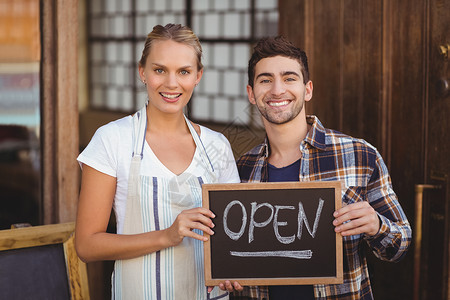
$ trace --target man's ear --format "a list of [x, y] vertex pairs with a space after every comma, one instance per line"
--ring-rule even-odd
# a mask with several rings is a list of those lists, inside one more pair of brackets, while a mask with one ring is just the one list
[[253, 92], [253, 88], [249, 85], [247, 85], [247, 87], [248, 99], [251, 104], [256, 104], [256, 100]]
[[307, 101], [311, 100], [312, 99], [313, 91], [313, 84], [311, 80], [309, 81], [305, 84], [305, 96], [304, 100]]

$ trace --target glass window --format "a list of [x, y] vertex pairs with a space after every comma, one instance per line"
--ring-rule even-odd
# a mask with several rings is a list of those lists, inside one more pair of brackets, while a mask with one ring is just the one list
[[33, 225], [40, 225], [43, 221], [42, 215], [43, 207], [41, 181], [41, 143], [40, 76], [40, 58], [41, 38], [39, 30], [39, 1], [17, 1], [2, 1], [0, 13], [0, 156], [0, 229], [10, 229], [12, 224], [21, 223], [29, 223]]
[[253, 43], [260, 37], [277, 35], [278, 29], [278, 0], [236, 0], [232, 1], [214, 0], [138, 0], [130, 1], [108, 0], [90, 0], [88, 10], [89, 21], [90, 87], [90, 106], [95, 109], [103, 109], [115, 111], [132, 112], [140, 108], [146, 101], [146, 93], [138, 76], [137, 63], [140, 58], [146, 36], [156, 24], [179, 23], [189, 25], [200, 39], [203, 49], [203, 63], [205, 67], [204, 75], [191, 100], [188, 109], [189, 117], [199, 122], [230, 123], [253, 125], [259, 122], [259, 118], [251, 117], [252, 111], [248, 103], [246, 90], [247, 78], [247, 66]]

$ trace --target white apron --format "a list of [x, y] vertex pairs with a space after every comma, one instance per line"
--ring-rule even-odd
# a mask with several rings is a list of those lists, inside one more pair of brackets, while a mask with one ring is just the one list
[[[128, 182], [128, 192], [123, 234], [134, 234], [165, 229], [172, 225], [177, 215], [183, 210], [201, 206], [201, 184], [217, 182], [213, 167], [198, 134], [185, 116], [186, 122], [195, 142], [198, 154], [194, 155], [194, 159], [204, 167], [204, 173], [200, 178], [185, 172], [170, 179], [140, 175], [140, 166], [144, 150], [147, 121], [146, 108], [145, 106], [133, 116], [133, 151]], [[228, 299], [228, 293], [222, 291], [216, 287], [211, 294], [207, 294], [204, 278], [203, 259], [203, 242], [186, 236], [178, 246], [168, 248], [134, 259], [116, 261], [113, 277], [113, 299], [134, 300], [148, 299], [163, 300]]]

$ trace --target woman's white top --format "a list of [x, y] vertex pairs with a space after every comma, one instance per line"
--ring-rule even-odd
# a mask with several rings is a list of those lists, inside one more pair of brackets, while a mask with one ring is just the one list
[[[128, 180], [133, 148], [132, 132], [133, 128], [131, 115], [109, 123], [99, 128], [96, 132], [88, 145], [77, 159], [81, 166], [85, 164], [107, 175], [117, 178], [117, 184], [115, 197], [113, 205], [117, 223], [117, 233], [122, 234], [125, 214], [128, 188]], [[234, 157], [229, 142], [223, 134], [211, 130], [203, 126], [200, 126], [201, 132], [200, 137], [204, 147], [212, 164], [219, 183], [239, 183], [240, 181]], [[143, 158], [141, 164], [141, 175], [167, 178], [169, 180], [177, 176], [168, 169], [160, 162], [147, 143], [144, 143]], [[198, 148], [196, 150], [192, 162], [184, 172], [199, 176], [203, 175], [204, 170], [204, 166], [198, 163], [201, 160]]]

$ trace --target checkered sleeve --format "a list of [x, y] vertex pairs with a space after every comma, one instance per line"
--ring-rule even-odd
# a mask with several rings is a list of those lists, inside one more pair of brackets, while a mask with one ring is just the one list
[[374, 236], [370, 237], [366, 236], [366, 239], [375, 255], [382, 260], [397, 262], [405, 255], [411, 242], [412, 235], [411, 228], [406, 216], [401, 207], [396, 195], [393, 190], [391, 180], [384, 162], [382, 158], [377, 151], [377, 156], [373, 173], [368, 184], [368, 200], [379, 216], [381, 226], [379, 232]]

